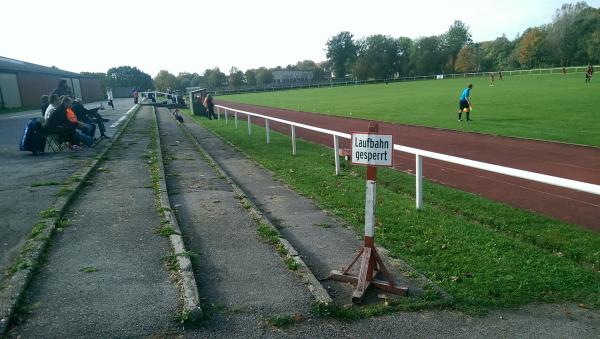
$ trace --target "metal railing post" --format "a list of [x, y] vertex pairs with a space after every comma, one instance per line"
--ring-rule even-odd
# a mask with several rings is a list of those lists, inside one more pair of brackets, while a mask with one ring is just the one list
[[295, 155], [297, 154], [296, 149], [296, 133], [295, 126], [293, 125], [291, 125], [292, 145], [292, 154]]
[[423, 200], [422, 202], [423, 194], [422, 169], [422, 156], [417, 154], [416, 155], [416, 172], [415, 170], [416, 176], [416, 209], [418, 210], [423, 208]]
[[235, 128], [238, 128], [238, 116], [237, 112], [238, 111], [234, 112]]
[[228, 113], [227, 109], [224, 109], [225, 123], [228, 124], [228, 116], [227, 112]]
[[267, 119], [265, 119], [266, 138], [266, 143], [269, 144], [270, 142], [270, 137], [269, 120]]
[[220, 111], [217, 107], [217, 120], [220, 120]]
[[247, 121], [248, 131], [248, 135], [251, 135], [251, 116], [249, 115], [247, 115]]
[[339, 149], [339, 137], [336, 135], [333, 136], [334, 144], [334, 149], [335, 169], [335, 174], [338, 175], [340, 174], [340, 168]]

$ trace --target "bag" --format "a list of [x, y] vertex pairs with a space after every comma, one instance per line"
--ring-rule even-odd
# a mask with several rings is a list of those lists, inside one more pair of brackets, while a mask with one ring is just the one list
[[29, 151], [33, 153], [33, 155], [44, 152], [46, 143], [46, 139], [42, 132], [42, 125], [40, 119], [34, 118], [28, 121], [26, 125], [22, 136], [20, 140], [20, 151]]

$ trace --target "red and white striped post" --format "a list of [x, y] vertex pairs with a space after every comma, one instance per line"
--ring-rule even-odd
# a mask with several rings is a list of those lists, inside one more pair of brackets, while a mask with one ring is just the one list
[[[354, 257], [349, 266], [342, 271], [333, 270], [330, 274], [330, 279], [352, 283], [356, 285], [352, 298], [353, 303], [359, 303], [363, 300], [365, 293], [370, 285], [388, 292], [400, 295], [406, 295], [409, 288], [396, 286], [392, 276], [385, 266], [374, 245], [375, 210], [376, 198], [376, 185], [377, 169], [376, 165], [367, 164], [366, 187], [365, 216], [365, 229], [364, 244], [358, 254]], [[376, 157], [383, 157], [385, 154], [385, 161], [392, 165], [393, 146], [393, 142], [389, 142], [388, 148], [387, 152], [375, 151]], [[378, 135], [378, 124], [374, 122], [370, 122], [368, 132], [369, 137]], [[359, 274], [356, 275], [349, 273], [351, 269], [358, 260], [362, 257]], [[357, 159], [359, 154], [355, 154], [354, 137], [353, 139], [353, 152], [352, 156], [353, 162]], [[375, 278], [379, 271], [381, 271], [385, 280], [379, 280]]]

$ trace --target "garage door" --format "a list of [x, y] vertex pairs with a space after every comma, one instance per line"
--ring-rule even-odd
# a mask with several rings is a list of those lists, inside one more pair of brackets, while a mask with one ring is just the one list
[[16, 108], [22, 106], [20, 94], [16, 74], [8, 73], [0, 73], [0, 91], [1, 95], [0, 99], [3, 103], [5, 108]]
[[82, 98], [81, 88], [80, 84], [80, 80], [76, 78], [74, 78], [72, 79], [73, 87], [73, 93], [76, 99], [77, 98]]

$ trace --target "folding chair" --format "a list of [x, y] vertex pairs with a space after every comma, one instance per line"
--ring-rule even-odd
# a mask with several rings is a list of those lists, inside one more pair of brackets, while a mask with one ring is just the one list
[[47, 148], [48, 148], [54, 152], [59, 152], [65, 149], [65, 147], [64, 143], [61, 139], [61, 136], [58, 134], [48, 134], [50, 135], [45, 135]]

